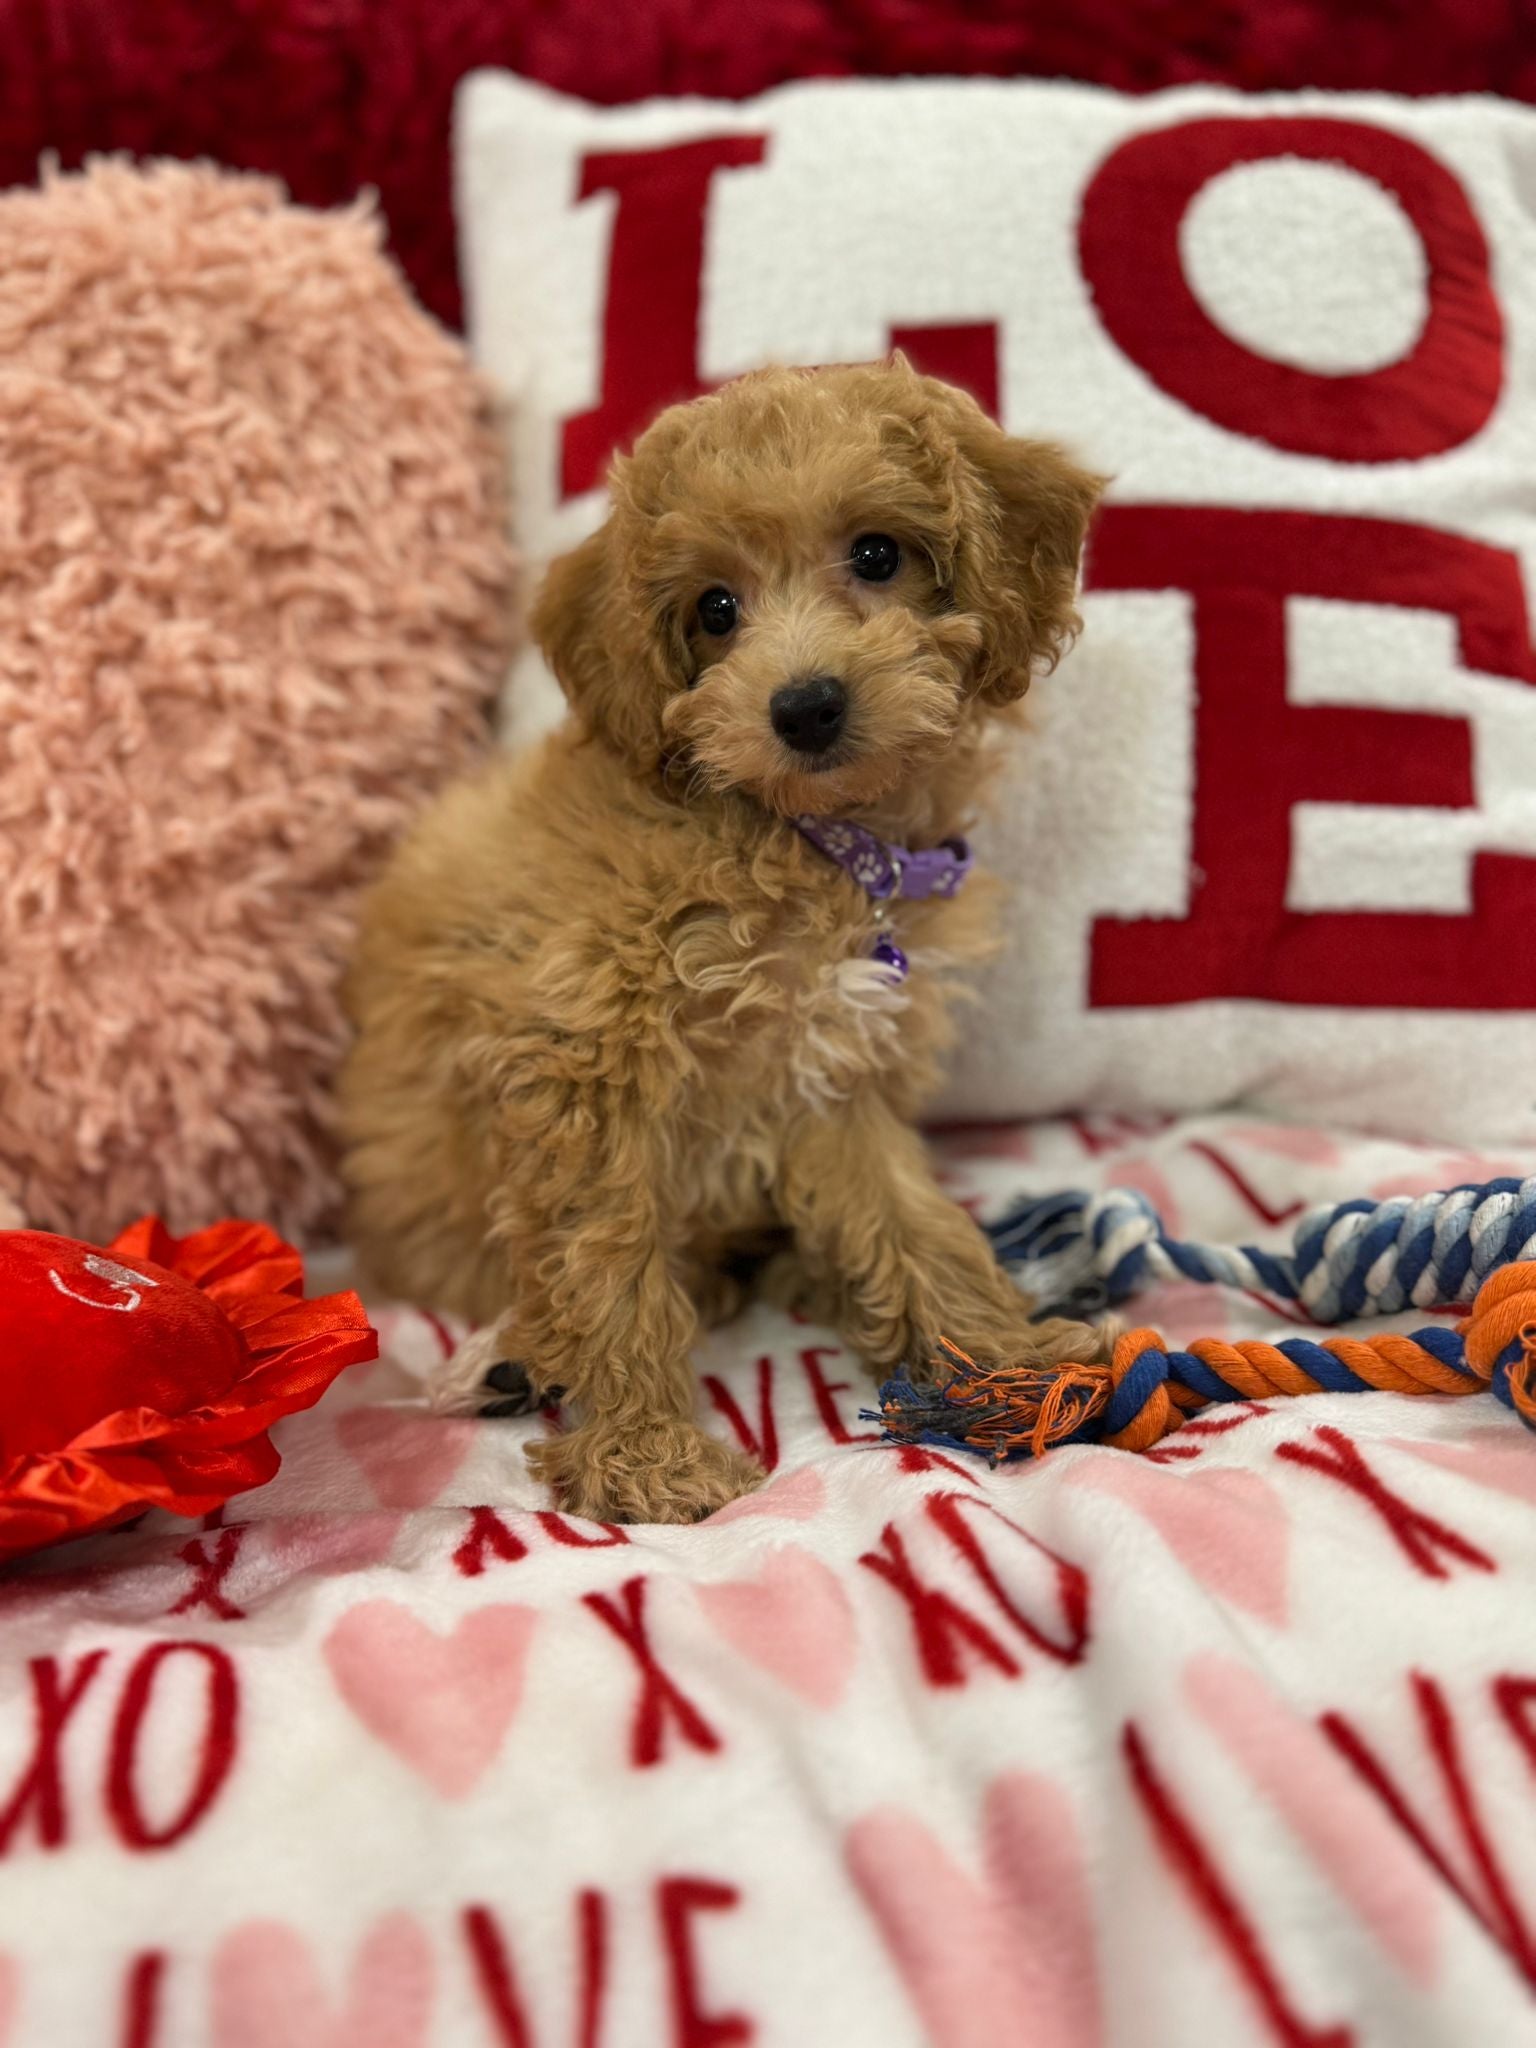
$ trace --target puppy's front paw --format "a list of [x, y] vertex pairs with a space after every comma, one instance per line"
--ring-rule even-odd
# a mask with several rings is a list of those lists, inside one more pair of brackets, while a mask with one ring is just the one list
[[567, 1511], [596, 1521], [669, 1524], [697, 1522], [763, 1483], [762, 1468], [690, 1424], [659, 1423], [619, 1431], [595, 1422], [529, 1447], [527, 1460], [537, 1477], [554, 1487]]
[[[933, 1315], [931, 1328], [926, 1324], [908, 1326], [898, 1368], [917, 1384], [939, 1383], [949, 1376], [937, 1342], [940, 1336], [981, 1364], [1031, 1364], [1049, 1367], [1108, 1363], [1120, 1324], [1101, 1326], [1066, 1318], [1031, 1321], [1026, 1298], [1020, 1295], [1017, 1309], [998, 1310], [952, 1304], [948, 1312]], [[868, 1361], [877, 1372], [885, 1368], [877, 1357]]]

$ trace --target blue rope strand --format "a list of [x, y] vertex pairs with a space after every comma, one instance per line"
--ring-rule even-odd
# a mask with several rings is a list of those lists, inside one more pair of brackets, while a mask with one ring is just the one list
[[[1137, 1358], [1118, 1386], [1113, 1391], [1100, 1422], [1100, 1434], [1114, 1434], [1130, 1425], [1163, 1380], [1171, 1375], [1171, 1367], [1159, 1353], [1148, 1351]], [[1229, 1393], [1214, 1397], [1220, 1399], [1235, 1398]]]
[[1418, 1197], [1359, 1198], [1311, 1211], [1297, 1222], [1289, 1254], [1249, 1245], [1222, 1245], [1171, 1237], [1152, 1204], [1137, 1190], [1112, 1188], [1095, 1195], [1073, 1190], [1023, 1200], [987, 1228], [997, 1254], [1048, 1313], [1125, 1299], [1157, 1278], [1236, 1286], [1300, 1303], [1315, 1322], [1331, 1324], [1363, 1316], [1468, 1302], [1487, 1273], [1513, 1260], [1536, 1257], [1536, 1180], [1505, 1177]]

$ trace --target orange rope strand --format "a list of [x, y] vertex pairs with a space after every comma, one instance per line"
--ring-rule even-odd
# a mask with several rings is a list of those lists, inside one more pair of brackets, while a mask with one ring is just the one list
[[[931, 1433], [1000, 1459], [1019, 1452], [1039, 1456], [1057, 1444], [1092, 1438], [1098, 1417], [1124, 1412], [1123, 1390], [1130, 1375], [1141, 1404], [1116, 1430], [1103, 1432], [1103, 1443], [1134, 1451], [1147, 1450], [1217, 1398], [1267, 1400], [1326, 1391], [1306, 1366], [1279, 1345], [1258, 1341], [1195, 1340], [1183, 1348], [1231, 1393], [1207, 1396], [1172, 1375], [1181, 1370], [1160, 1333], [1141, 1327], [1116, 1338], [1108, 1364], [1053, 1366], [1037, 1360], [983, 1367], [947, 1341], [934, 1361], [941, 1383], [925, 1390], [893, 1383], [883, 1398], [882, 1413], [894, 1435]], [[1368, 1338], [1334, 1337], [1321, 1343], [1286, 1340], [1303, 1357], [1325, 1350], [1369, 1390], [1453, 1398], [1492, 1390], [1536, 1430], [1536, 1260], [1500, 1268], [1483, 1283], [1468, 1321], [1456, 1326], [1466, 1369], [1447, 1362], [1415, 1337], [1389, 1333]], [[1137, 1369], [1150, 1352], [1163, 1357], [1159, 1374]]]
[[[1390, 1333], [1368, 1339], [1332, 1338], [1322, 1346], [1375, 1390], [1413, 1394], [1464, 1395], [1485, 1391], [1494, 1360], [1507, 1342], [1520, 1333], [1522, 1314], [1529, 1317], [1533, 1340], [1526, 1361], [1528, 1387], [1512, 1386], [1518, 1407], [1522, 1390], [1529, 1394], [1532, 1415], [1536, 1415], [1536, 1292], [1527, 1280], [1525, 1292], [1514, 1298], [1525, 1305], [1517, 1315], [1512, 1309], [1491, 1326], [1476, 1358], [1469, 1340], [1466, 1354], [1481, 1376], [1475, 1379], [1448, 1366], [1407, 1336]], [[1243, 1398], [1259, 1400], [1324, 1392], [1318, 1381], [1274, 1345], [1253, 1339], [1235, 1343], [1199, 1338], [1182, 1347], [1212, 1369]], [[1213, 1404], [1192, 1389], [1165, 1381], [1126, 1428], [1102, 1440], [1121, 1449], [1143, 1450], [1177, 1429], [1188, 1414]], [[1117, 1386], [1145, 1351], [1168, 1349], [1158, 1333], [1142, 1328], [1118, 1338], [1112, 1355], [1111, 1378]], [[1514, 1317], [1511, 1335], [1497, 1341]]]

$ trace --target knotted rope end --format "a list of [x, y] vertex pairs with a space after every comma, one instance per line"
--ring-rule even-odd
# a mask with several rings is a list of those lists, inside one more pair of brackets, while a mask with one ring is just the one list
[[936, 1384], [919, 1387], [902, 1380], [884, 1384], [878, 1416], [892, 1437], [906, 1442], [930, 1442], [987, 1456], [996, 1464], [1016, 1456], [1042, 1457], [1048, 1449], [1083, 1436], [1106, 1407], [1113, 1387], [1108, 1366], [1020, 1361], [1003, 1364], [979, 1364], [959, 1347], [942, 1338], [932, 1364]]
[[1510, 1404], [1528, 1428], [1536, 1430], [1536, 1323], [1524, 1325], [1520, 1333], [1521, 1356], [1510, 1364], [1507, 1371], [1507, 1382]]
[[1467, 1365], [1488, 1384], [1496, 1398], [1512, 1409], [1528, 1429], [1536, 1430], [1536, 1261], [1518, 1261], [1492, 1272], [1480, 1289], [1471, 1314], [1462, 1327]]

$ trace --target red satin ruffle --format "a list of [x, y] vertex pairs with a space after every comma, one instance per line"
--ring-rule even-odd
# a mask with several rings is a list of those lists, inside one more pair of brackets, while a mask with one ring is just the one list
[[280, 1417], [314, 1405], [345, 1366], [377, 1355], [377, 1339], [359, 1299], [351, 1291], [305, 1301], [300, 1254], [265, 1226], [230, 1220], [176, 1240], [156, 1219], [144, 1219], [103, 1249], [41, 1232], [0, 1232], [0, 1560], [131, 1518], [151, 1506], [197, 1516], [274, 1477], [280, 1460], [267, 1432]]

